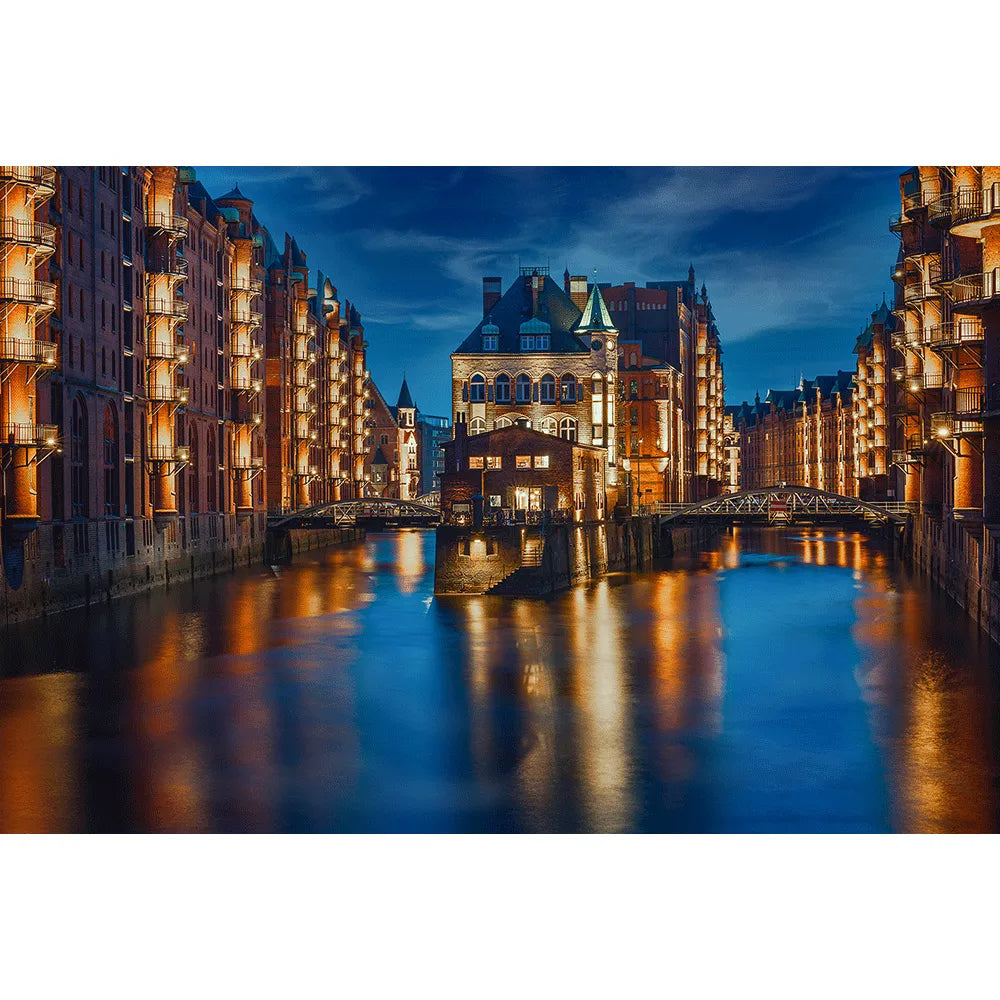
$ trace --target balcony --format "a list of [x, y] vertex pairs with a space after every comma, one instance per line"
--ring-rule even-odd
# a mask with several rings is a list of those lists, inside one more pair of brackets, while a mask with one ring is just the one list
[[959, 346], [978, 346], [983, 343], [984, 337], [982, 326], [978, 319], [968, 318], [930, 327], [925, 332], [925, 342], [933, 349], [946, 349]]
[[954, 192], [951, 222], [951, 231], [953, 235], [966, 237], [981, 238], [983, 229], [992, 219], [994, 224], [1000, 224], [1000, 183], [996, 183], [984, 189], [963, 187]]
[[50, 166], [0, 166], [0, 185], [7, 184], [14, 184], [31, 188], [39, 198], [48, 198], [55, 194], [57, 177], [55, 168]]
[[949, 286], [948, 294], [953, 302], [953, 312], [976, 313], [993, 303], [1000, 301], [1000, 268], [996, 268], [982, 274], [967, 275], [954, 279]]
[[32, 364], [47, 367], [56, 367], [58, 362], [58, 350], [56, 344], [31, 338], [2, 337], [0, 341], [0, 363], [17, 363]]
[[230, 382], [230, 387], [235, 391], [244, 391], [256, 394], [262, 391], [262, 382], [260, 379], [234, 378]]
[[168, 384], [152, 384], [148, 386], [147, 397], [154, 402], [167, 403], [177, 405], [187, 405], [189, 398], [189, 391], [187, 387]]
[[952, 217], [952, 192], [946, 192], [931, 200], [928, 205], [928, 222], [934, 226], [942, 226], [946, 228], [950, 226]]
[[937, 390], [943, 388], [944, 380], [942, 373], [932, 373], [924, 372], [922, 373], [908, 374], [905, 378], [905, 383], [906, 387], [909, 392], [919, 392], [925, 390]]
[[238, 471], [261, 470], [264, 466], [264, 458], [252, 456], [248, 457], [239, 456], [233, 459], [231, 469]]
[[155, 340], [148, 343], [146, 351], [147, 359], [155, 361], [175, 361], [179, 364], [186, 364], [189, 358], [186, 346], [176, 344], [170, 341]]
[[146, 315], [167, 317], [181, 321], [187, 320], [189, 313], [189, 304], [179, 299], [146, 296]]
[[154, 444], [149, 446], [147, 456], [150, 461], [182, 465], [190, 461], [190, 450], [188, 446], [180, 445], [162, 445]]
[[[915, 349], [920, 346], [921, 338], [921, 332], [918, 330], [902, 330], [894, 331], [890, 336], [890, 341], [892, 348], [898, 351], [902, 351], [906, 349]], [[874, 374], [870, 373], [869, 377], [874, 380]]]
[[255, 329], [260, 327], [263, 321], [263, 316], [261, 312], [255, 310], [235, 309], [230, 313], [231, 322], [235, 325], [240, 325]]
[[14, 423], [2, 422], [0, 426], [0, 446], [13, 447], [33, 447], [55, 449], [59, 448], [59, 428], [55, 425], [23, 423]]
[[47, 256], [55, 251], [56, 241], [56, 227], [51, 225], [34, 221], [10, 217], [0, 217], [0, 241], [32, 247], [39, 253]]
[[230, 290], [236, 292], [243, 292], [255, 295], [263, 294], [263, 282], [257, 279], [237, 278], [230, 279]]
[[145, 218], [147, 229], [156, 232], [163, 233], [174, 239], [183, 238], [188, 234], [189, 224], [187, 218], [171, 213], [153, 212], [146, 214]]
[[56, 286], [52, 283], [30, 279], [2, 278], [0, 282], [0, 302], [24, 306], [46, 312], [50, 312], [56, 308], [57, 291]]
[[165, 256], [152, 257], [147, 265], [147, 273], [152, 274], [166, 275], [177, 278], [187, 278], [189, 270], [188, 260], [178, 255], [163, 255]]
[[262, 348], [252, 343], [248, 343], [241, 340], [237, 340], [231, 344], [231, 357], [234, 359], [248, 359], [252, 361], [258, 361], [262, 359], [263, 355]]

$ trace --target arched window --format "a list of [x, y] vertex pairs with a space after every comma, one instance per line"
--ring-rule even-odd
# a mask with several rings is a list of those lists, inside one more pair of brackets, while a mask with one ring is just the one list
[[497, 376], [495, 386], [495, 401], [498, 403], [510, 403], [511, 399], [511, 381], [509, 375], [503, 373]]
[[592, 396], [600, 398], [603, 393], [603, 380], [601, 375], [595, 372], [592, 377]]
[[511, 426], [513, 421], [510, 417], [500, 417], [495, 420], [494, 425], [494, 429], [498, 429]]
[[82, 398], [78, 396], [73, 400], [71, 423], [71, 441], [70, 454], [71, 476], [71, 513], [73, 518], [87, 518], [89, 510], [89, 465], [87, 419], [86, 407]]
[[529, 403], [531, 400], [531, 379], [527, 374], [522, 373], [517, 376], [515, 386], [517, 403]]
[[209, 428], [207, 433], [206, 448], [206, 489], [207, 511], [213, 511], [217, 510], [217, 471], [216, 446], [214, 428]]
[[197, 513], [199, 509], [198, 453], [198, 426], [192, 423], [190, 427], [189, 456], [188, 498], [189, 513]]
[[485, 420], [480, 417], [474, 417], [469, 423], [469, 432], [470, 436], [484, 433], [486, 430]]
[[483, 375], [479, 374], [474, 374], [471, 380], [471, 387], [470, 402], [485, 402], [486, 395], [485, 390], [485, 379]]
[[116, 413], [111, 403], [105, 406], [104, 427], [104, 516], [118, 516], [120, 508], [118, 427]]
[[542, 377], [540, 385], [540, 399], [542, 403], [554, 403], [556, 400], [556, 386], [554, 377], [550, 374], [547, 374]]
[[562, 376], [560, 384], [560, 400], [563, 402], [575, 402], [576, 398], [576, 378], [571, 374], [567, 373]]
[[560, 421], [559, 432], [559, 436], [568, 441], [577, 441], [577, 421], [570, 417], [565, 417]]
[[547, 434], [555, 436], [558, 432], [558, 421], [553, 417], [546, 417], [541, 420], [540, 427], [541, 432]]

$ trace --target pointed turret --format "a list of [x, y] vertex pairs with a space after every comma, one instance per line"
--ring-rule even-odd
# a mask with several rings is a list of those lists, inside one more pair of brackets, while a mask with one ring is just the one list
[[414, 405], [407, 383], [406, 378], [404, 373], [403, 379], [397, 403], [397, 409], [403, 408], [408, 409], [415, 409]]
[[616, 328], [601, 294], [599, 287], [595, 282], [592, 288], [577, 327], [577, 333], [590, 332], [618, 332]]

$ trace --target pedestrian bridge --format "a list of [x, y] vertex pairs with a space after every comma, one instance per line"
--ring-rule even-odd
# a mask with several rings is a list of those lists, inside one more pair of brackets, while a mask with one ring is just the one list
[[321, 529], [348, 526], [358, 526], [373, 530], [380, 530], [404, 527], [432, 527], [440, 521], [440, 510], [428, 504], [414, 501], [385, 498], [364, 498], [325, 503], [296, 511], [290, 514], [268, 517], [268, 528], [288, 530], [299, 529]]
[[916, 506], [901, 502], [877, 503], [831, 493], [811, 487], [780, 485], [721, 495], [691, 504], [659, 503], [643, 506], [642, 512], [658, 516], [661, 524], [688, 522], [783, 524], [857, 522], [862, 521], [872, 525], [903, 524]]

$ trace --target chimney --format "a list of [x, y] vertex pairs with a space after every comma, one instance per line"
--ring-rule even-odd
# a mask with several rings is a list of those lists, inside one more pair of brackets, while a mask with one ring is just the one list
[[484, 318], [487, 317], [492, 309], [500, 299], [502, 292], [501, 288], [503, 280], [499, 277], [483, 277], [483, 312]]
[[582, 312], [586, 305], [588, 297], [588, 284], [586, 276], [572, 276], [569, 280], [569, 294], [574, 304]]

